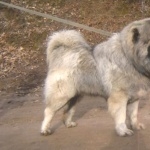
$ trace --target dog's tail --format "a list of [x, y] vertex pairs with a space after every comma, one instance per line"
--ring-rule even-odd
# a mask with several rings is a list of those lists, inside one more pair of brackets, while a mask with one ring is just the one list
[[82, 35], [81, 36], [80, 32], [73, 30], [64, 30], [56, 32], [49, 37], [48, 41], [47, 50], [46, 49], [47, 55], [47, 64], [49, 61], [50, 57], [53, 52], [58, 50], [58, 48], [62, 46], [66, 48], [63, 50], [67, 51], [65, 50], [69, 51], [78, 46], [82, 46], [81, 45], [85, 47], [86, 49], [90, 49], [90, 48], [87, 43], [84, 39]]

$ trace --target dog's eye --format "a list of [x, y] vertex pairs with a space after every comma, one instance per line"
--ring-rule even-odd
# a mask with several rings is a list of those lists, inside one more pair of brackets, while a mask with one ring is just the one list
[[148, 54], [147, 55], [149, 59], [150, 57], [150, 45], [147, 50]]
[[147, 45], [149, 42], [149, 40], [145, 40], [144, 39], [143, 44]]

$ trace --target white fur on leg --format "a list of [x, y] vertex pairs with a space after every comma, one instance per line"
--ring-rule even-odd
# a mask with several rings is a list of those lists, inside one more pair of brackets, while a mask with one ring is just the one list
[[132, 128], [138, 130], [145, 129], [145, 125], [142, 123], [135, 123], [137, 124], [132, 124]]
[[108, 104], [109, 108], [108, 106], [109, 111], [115, 120], [116, 127], [115, 128], [118, 135], [123, 136], [128, 135], [132, 135], [133, 133], [133, 131], [127, 128], [126, 123], [125, 125], [126, 117], [126, 108], [128, 97], [126, 97], [126, 95], [122, 92], [117, 92], [113, 94], [112, 94], [110, 98], [108, 100]]
[[126, 124], [125, 123], [121, 123], [121, 124], [116, 125], [116, 131], [119, 136], [132, 135], [133, 133], [133, 131], [127, 128]]
[[65, 124], [67, 128], [76, 127], [77, 125], [77, 123], [72, 121], [73, 122], [65, 122]]
[[129, 104], [127, 108], [127, 112], [130, 120], [131, 127], [134, 129], [140, 130], [141, 129], [145, 129], [145, 128], [144, 124], [138, 122], [138, 116], [137, 118], [138, 113], [138, 109], [139, 101], [136, 101], [136, 102]]
[[52, 133], [50, 129], [42, 129], [41, 132], [41, 134], [47, 136], [45, 135], [50, 135]]
[[68, 113], [68, 117], [67, 114], [63, 114], [65, 115], [64, 118], [64, 124], [65, 124], [67, 128], [76, 127], [77, 125], [77, 123], [73, 121], [72, 122], [72, 118], [75, 112], [75, 106], [71, 108]]
[[42, 123], [41, 132], [42, 135], [47, 135], [51, 134], [50, 125], [52, 119], [54, 115], [54, 112], [51, 111], [49, 107], [48, 107], [45, 109], [44, 116], [45, 114], [44, 119]]

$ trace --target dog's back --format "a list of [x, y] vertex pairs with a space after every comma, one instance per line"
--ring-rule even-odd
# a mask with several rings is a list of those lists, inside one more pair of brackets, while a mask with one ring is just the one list
[[74, 30], [62, 30], [64, 31], [55, 32], [49, 39], [47, 48], [47, 52], [48, 74], [49, 75], [53, 72], [64, 72], [68, 74], [74, 81], [75, 86], [78, 92], [85, 93], [98, 93], [100, 88], [98, 83], [97, 85], [97, 83], [99, 79], [95, 60], [94, 60], [91, 48], [80, 33]]

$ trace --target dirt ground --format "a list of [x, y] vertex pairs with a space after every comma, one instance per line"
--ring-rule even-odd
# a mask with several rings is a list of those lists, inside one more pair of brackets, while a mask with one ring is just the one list
[[[44, 106], [42, 93], [44, 80], [46, 75], [45, 50], [46, 46], [46, 40], [49, 35], [55, 31], [63, 29], [73, 29], [80, 30], [91, 45], [94, 45], [106, 39], [106, 37], [77, 28], [72, 27], [43, 18], [32, 15], [0, 5], [0, 150], [21, 150], [39, 150], [43, 149], [56, 150], [150, 150], [150, 144], [149, 140], [150, 136], [150, 101], [141, 101], [140, 105], [139, 118], [146, 125], [146, 129], [141, 131], [135, 131], [134, 135], [130, 137], [121, 137], [117, 136], [114, 130], [114, 123], [107, 111], [106, 101], [99, 97], [89, 97], [85, 96], [82, 101], [78, 104], [76, 113], [74, 118], [77, 122], [78, 126], [74, 128], [68, 129], [64, 126], [61, 120], [62, 116], [61, 111], [57, 113], [52, 123], [53, 134], [49, 136], [44, 137], [40, 135], [40, 128], [43, 117]], [[67, 19], [93, 27], [114, 32], [118, 32], [123, 27], [130, 22], [137, 19], [145, 18], [150, 16], [150, 4], [149, 0], [142, 1], [130, 0], [114, 0], [110, 2], [109, 0], [102, 1], [92, 0], [50, 0], [37, 0], [33, 1], [27, 0], [4, 0], [14, 4], [34, 10], [54, 15], [64, 19]]]
[[117, 136], [114, 130], [114, 123], [107, 111], [106, 101], [99, 97], [84, 97], [82, 101], [78, 104], [76, 113], [74, 118], [78, 124], [78, 126], [73, 128], [66, 128], [62, 122], [62, 111], [58, 112], [53, 120], [52, 124], [52, 128], [53, 134], [45, 137], [40, 135], [40, 128], [41, 122], [43, 118], [43, 113], [44, 107], [42, 99], [42, 90], [41, 88], [34, 92], [22, 97], [11, 95], [6, 97], [4, 93], [1, 95], [2, 101], [0, 105], [0, 150], [8, 150], [12, 149], [17, 150], [23, 149], [24, 150], [42, 150], [40, 149], [49, 150], [149, 150], [150, 148], [149, 137], [150, 139], [150, 101], [142, 101], [140, 105], [139, 117], [142, 122], [146, 124], [146, 129], [139, 131], [135, 131], [134, 135], [129, 137], [121, 137]]

